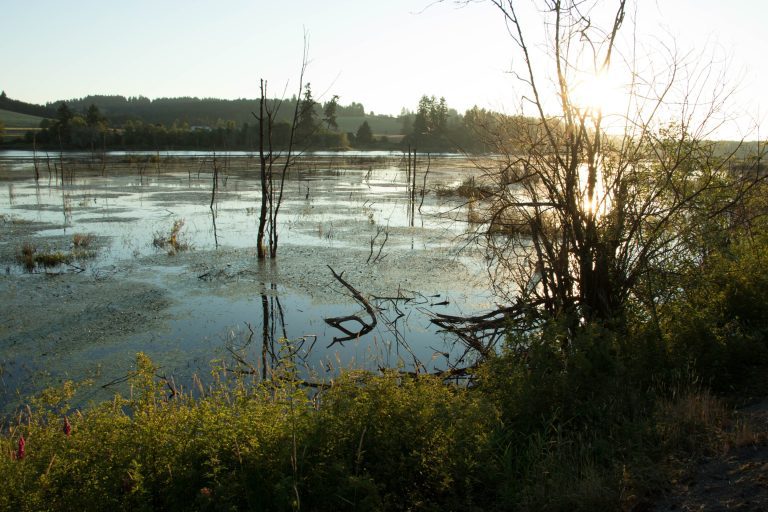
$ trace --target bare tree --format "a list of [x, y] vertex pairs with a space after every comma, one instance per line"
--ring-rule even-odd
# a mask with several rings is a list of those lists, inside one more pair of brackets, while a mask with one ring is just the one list
[[[290, 124], [288, 144], [284, 151], [276, 150], [273, 146], [273, 135], [276, 118], [282, 105], [282, 100], [270, 104], [267, 100], [267, 83], [263, 78], [260, 82], [260, 92], [259, 113], [254, 115], [259, 123], [259, 140], [261, 203], [257, 236], [257, 255], [259, 259], [266, 259], [267, 249], [264, 242], [266, 236], [268, 241], [269, 257], [274, 259], [277, 254], [279, 236], [277, 221], [283, 198], [285, 180], [288, 170], [295, 162], [296, 156], [295, 152], [296, 134], [301, 111], [301, 97], [305, 88], [304, 77], [308, 62], [308, 47], [305, 35], [303, 56], [295, 105]], [[275, 189], [274, 168], [278, 167], [277, 187]]]
[[[729, 92], [723, 76], [715, 76], [711, 62], [702, 63], [691, 55], [680, 56], [674, 46], [665, 46], [653, 59], [663, 58], [664, 72], [658, 72], [649, 64], [642, 68], [635, 41], [620, 45], [620, 34], [627, 22], [627, 1], [547, 0], [539, 3], [547, 34], [545, 54], [538, 58], [527, 32], [543, 25], [522, 17], [516, 0], [489, 0], [502, 15], [523, 64], [519, 78], [527, 90], [522, 109], [533, 114], [513, 117], [499, 116], [485, 126], [485, 139], [499, 157], [480, 165], [493, 193], [482, 204], [483, 221], [475, 234], [486, 249], [494, 287], [510, 304], [495, 312], [472, 318], [438, 317], [437, 322], [484, 351], [514, 322], [534, 326], [545, 317], [564, 320], [570, 334], [589, 321], [623, 327], [629, 303], [654, 304], [660, 291], [648, 285], [647, 277], [668, 271], [681, 260], [693, 258], [688, 233], [700, 227], [693, 221], [706, 203], [708, 217], [735, 204], [756, 182], [727, 175], [728, 155], [716, 155], [714, 144], [708, 141]], [[605, 112], [599, 103], [581, 99], [579, 89], [618, 68], [624, 71], [621, 94], [625, 105], [622, 112]], [[566, 335], [562, 342], [566, 348], [572, 336]]]

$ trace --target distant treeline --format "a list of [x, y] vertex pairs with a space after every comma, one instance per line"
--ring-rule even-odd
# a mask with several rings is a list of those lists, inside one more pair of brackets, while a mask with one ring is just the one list
[[[153, 100], [144, 97], [92, 96], [71, 100], [51, 102], [43, 106], [10, 99], [3, 91], [0, 109], [42, 116], [40, 131], [27, 133], [24, 144], [67, 149], [214, 149], [257, 149], [259, 139], [258, 122], [254, 114], [259, 108], [259, 99], [226, 100], [210, 98], [161, 98]], [[488, 120], [501, 115], [474, 107], [463, 115], [448, 107], [445, 99], [424, 95], [414, 111], [403, 109], [399, 116], [377, 115], [367, 112], [361, 103], [339, 104], [336, 97], [323, 103], [314, 100], [309, 92], [301, 98], [268, 99], [268, 107], [277, 112], [272, 137], [273, 145], [278, 148], [287, 144], [291, 117], [298, 101], [302, 112], [309, 112], [302, 119], [297, 133], [299, 146], [306, 149], [402, 149], [410, 146], [422, 151], [485, 151], [484, 130], [477, 129], [492, 123]]]
[[[77, 112], [84, 112], [94, 104], [113, 125], [121, 125], [129, 121], [141, 121], [149, 124], [202, 126], [211, 127], [230, 121], [239, 126], [245, 123], [254, 123], [254, 112], [259, 112], [259, 99], [242, 99], [228, 100], [212, 98], [181, 97], [177, 98], [160, 98], [152, 100], [142, 96], [134, 97], [94, 95], [65, 101], [70, 109]], [[297, 99], [293, 97], [282, 101], [276, 120], [288, 122], [293, 112]], [[360, 116], [364, 115], [364, 106], [353, 102], [350, 106], [337, 106], [337, 116], [341, 117], [347, 115]], [[64, 101], [56, 101], [46, 105], [55, 112]], [[274, 108], [279, 100], [272, 99], [267, 101], [270, 108]]]
[[[0, 95], [0, 109], [41, 117], [40, 132], [29, 131], [23, 142], [6, 137], [5, 147], [14, 147], [36, 145], [53, 149], [224, 149], [257, 150], [259, 137], [258, 122], [253, 113], [259, 111], [258, 99], [225, 100], [212, 98], [161, 98], [153, 100], [143, 97], [105, 96], [101, 95], [37, 105], [9, 98], [3, 91]], [[510, 135], [509, 130], [528, 130], [537, 121], [502, 114], [475, 107], [461, 114], [448, 106], [444, 98], [423, 95], [414, 111], [403, 108], [399, 116], [377, 115], [366, 111], [361, 103], [339, 104], [336, 97], [322, 103], [314, 100], [310, 95], [282, 100], [270, 99], [267, 105], [277, 113], [272, 136], [273, 145], [279, 149], [287, 144], [290, 131], [290, 120], [298, 101], [310, 106], [300, 105], [308, 114], [302, 118], [297, 140], [301, 149], [405, 149], [410, 146], [421, 151], [445, 152], [460, 151], [481, 153], [499, 145], [498, 138]], [[742, 160], [758, 153], [756, 143], [722, 141], [717, 143], [717, 152], [721, 157], [732, 153]]]
[[55, 110], [45, 106], [28, 103], [21, 101], [8, 98], [4, 90], [0, 94], [0, 110], [4, 110], [40, 117], [53, 117], [55, 114]]

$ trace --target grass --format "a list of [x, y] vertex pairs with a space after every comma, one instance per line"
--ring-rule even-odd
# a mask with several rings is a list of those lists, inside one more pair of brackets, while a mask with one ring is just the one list
[[47, 269], [54, 268], [63, 265], [69, 265], [76, 261], [81, 261], [93, 258], [96, 254], [95, 251], [89, 249], [95, 239], [94, 235], [86, 234], [74, 234], [72, 240], [72, 249], [67, 251], [56, 249], [42, 248], [29, 241], [23, 242], [17, 253], [17, 262], [23, 266], [28, 272], [32, 272], [39, 267]]
[[0, 109], [0, 122], [6, 125], [6, 130], [14, 128], [35, 128], [39, 127], [40, 123], [44, 118], [25, 114], [18, 113]]
[[[599, 428], [585, 429], [553, 416], [538, 429], [518, 431], [505, 415], [509, 398], [493, 392], [487, 381], [475, 389], [458, 389], [429, 376], [411, 377], [392, 372], [373, 375], [362, 372], [344, 373], [316, 391], [298, 385], [295, 366], [289, 359], [282, 360], [265, 382], [216, 370], [214, 384], [194, 395], [170, 386], [147, 357], [139, 353], [128, 397], [120, 396], [85, 411], [72, 411], [67, 404], [76, 391], [72, 382], [43, 392], [0, 433], [0, 470], [5, 482], [0, 488], [0, 508], [26, 510], [492, 510], [619, 510], [639, 507], [662, 486], [671, 470], [667, 455], [719, 450], [728, 439], [728, 408], [703, 390], [661, 400], [652, 414], [632, 421], [608, 414]], [[18, 448], [23, 435], [23, 454]]]
[[153, 239], [153, 245], [158, 248], [166, 249], [169, 255], [173, 255], [178, 252], [191, 249], [191, 245], [187, 242], [183, 240], [183, 236], [181, 232], [185, 223], [184, 219], [175, 219], [168, 235], [166, 236], [162, 233], [156, 232]]
[[450, 187], [440, 186], [436, 187], [435, 192], [438, 197], [460, 197], [472, 200], [484, 199], [490, 197], [494, 194], [493, 187], [486, 185], [478, 184], [473, 176], [465, 179], [462, 183], [454, 187]]

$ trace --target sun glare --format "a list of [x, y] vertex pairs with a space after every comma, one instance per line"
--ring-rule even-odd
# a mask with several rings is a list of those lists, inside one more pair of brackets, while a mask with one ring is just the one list
[[623, 114], [626, 108], [626, 93], [620, 75], [611, 71], [594, 74], [586, 74], [577, 81], [572, 93], [575, 105], [581, 109], [588, 109], [593, 112], [598, 112], [604, 116], [613, 116]]
[[592, 199], [588, 198], [588, 178], [589, 172], [587, 164], [581, 164], [578, 169], [579, 175], [579, 188], [582, 195], [582, 207], [585, 212], [593, 213], [597, 217], [603, 217], [610, 211], [612, 202], [610, 195], [607, 194], [602, 169], [598, 168]]

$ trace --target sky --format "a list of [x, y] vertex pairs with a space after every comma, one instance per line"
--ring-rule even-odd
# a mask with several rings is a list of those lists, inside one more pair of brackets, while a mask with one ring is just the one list
[[[413, 111], [423, 94], [445, 97], [449, 105], [461, 112], [474, 105], [506, 112], [517, 111], [524, 88], [511, 71], [518, 69], [522, 62], [499, 12], [488, 2], [473, 2], [461, 8], [451, 1], [415, 0], [134, 0], [130, 2], [99, 0], [0, 0], [0, 87], [12, 98], [37, 103], [104, 93], [154, 98], [185, 96], [228, 98], [257, 98], [259, 78], [267, 79], [274, 95], [295, 93], [306, 33], [310, 60], [306, 74], [316, 98], [322, 101], [339, 94], [341, 103], [360, 102], [368, 112], [398, 115], [403, 107]], [[755, 138], [754, 126], [761, 124], [761, 138], [768, 132], [763, 111], [768, 112], [764, 83], [768, 84], [768, 67], [762, 54], [768, 46], [768, 32], [762, 26], [768, 18], [768, 0], [638, 0], [638, 9], [630, 13], [636, 28], [630, 31], [642, 45], [673, 42], [683, 55], [690, 50], [715, 58], [709, 65], [727, 67], [728, 81], [738, 90], [731, 96], [733, 121], [720, 134], [725, 138]], [[529, 24], [533, 40], [545, 30], [532, 12]], [[531, 2], [520, 1], [524, 12]]]

